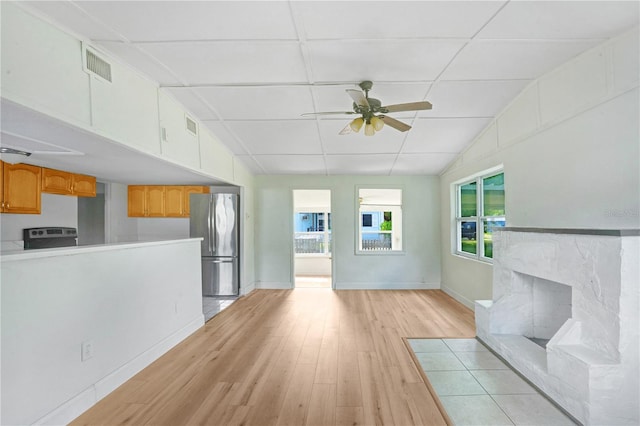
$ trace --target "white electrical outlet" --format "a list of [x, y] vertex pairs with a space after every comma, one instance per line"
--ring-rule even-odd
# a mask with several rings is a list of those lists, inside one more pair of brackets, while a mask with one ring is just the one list
[[82, 342], [81, 347], [81, 359], [83, 362], [93, 357], [94, 355], [94, 349], [95, 349], [93, 340], [90, 340]]

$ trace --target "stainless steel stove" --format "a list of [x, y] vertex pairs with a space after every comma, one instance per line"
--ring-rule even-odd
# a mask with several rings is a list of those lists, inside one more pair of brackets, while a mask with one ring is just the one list
[[62, 247], [77, 246], [77, 229], [68, 227], [41, 227], [39, 228], [33, 228], [23, 229], [24, 250]]

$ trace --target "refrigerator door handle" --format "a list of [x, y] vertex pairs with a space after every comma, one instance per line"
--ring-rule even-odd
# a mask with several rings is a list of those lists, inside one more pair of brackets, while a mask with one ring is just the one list
[[213, 241], [212, 241], [214, 236], [212, 233], [212, 223], [214, 212], [213, 197], [209, 197], [209, 213], [207, 219], [208, 232], [209, 238], [208, 237], [209, 247], [209, 253], [213, 254]]

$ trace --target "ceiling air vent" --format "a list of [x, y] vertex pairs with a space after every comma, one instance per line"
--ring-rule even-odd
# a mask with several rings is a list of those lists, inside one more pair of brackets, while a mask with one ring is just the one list
[[189, 117], [187, 116], [185, 116], [186, 125], [186, 129], [191, 133], [194, 135], [197, 135], [197, 123]]
[[83, 51], [84, 53], [84, 69], [88, 72], [100, 77], [108, 82], [112, 82], [111, 64], [99, 56], [92, 50], [87, 47], [85, 47]]

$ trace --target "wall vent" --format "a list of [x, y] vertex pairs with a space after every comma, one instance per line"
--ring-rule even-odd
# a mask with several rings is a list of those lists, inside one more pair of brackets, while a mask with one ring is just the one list
[[112, 82], [111, 64], [102, 58], [95, 52], [86, 46], [83, 50], [84, 55], [84, 70], [97, 76], [109, 82]]
[[186, 125], [186, 129], [192, 134], [197, 136], [197, 124], [194, 120], [187, 116], [185, 116]]

